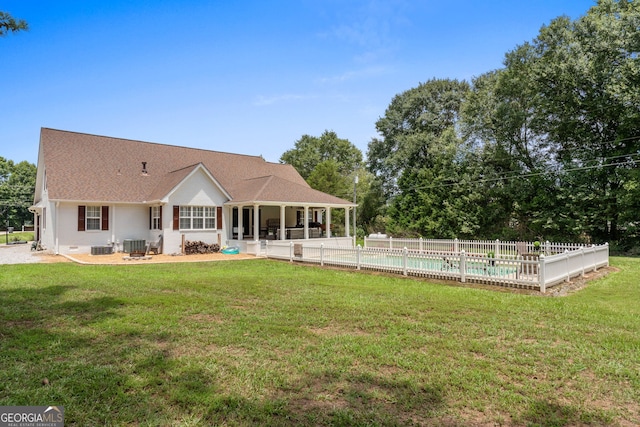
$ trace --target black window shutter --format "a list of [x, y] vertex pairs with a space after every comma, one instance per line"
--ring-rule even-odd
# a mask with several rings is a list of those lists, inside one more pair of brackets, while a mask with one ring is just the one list
[[178, 205], [174, 205], [173, 208], [173, 230], [179, 230], [179, 218], [180, 220], [179, 213], [179, 207]]
[[84, 206], [78, 206], [78, 223], [77, 225], [78, 231], [85, 231], [86, 207]]
[[109, 230], [109, 206], [102, 206], [102, 221], [101, 228], [104, 232], [104, 230]]

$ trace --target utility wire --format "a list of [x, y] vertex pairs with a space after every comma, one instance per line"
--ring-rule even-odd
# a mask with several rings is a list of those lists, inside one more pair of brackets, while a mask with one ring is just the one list
[[[419, 190], [432, 189], [456, 186], [465, 184], [490, 183], [488, 182], [504, 181], [516, 178], [528, 178], [543, 175], [548, 175], [550, 171], [545, 171], [543, 172], [536, 172], [499, 177], [474, 180], [468, 183], [456, 182], [446, 183], [434, 185], [418, 186], [403, 188], [403, 190]], [[635, 165], [640, 162], [640, 160], [628, 160], [630, 161], [599, 165], [587, 166], [564, 169], [560, 172], [571, 172], [616, 166]]]

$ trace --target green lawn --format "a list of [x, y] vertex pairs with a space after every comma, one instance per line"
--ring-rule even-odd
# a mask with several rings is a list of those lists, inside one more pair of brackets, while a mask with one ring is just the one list
[[34, 240], [34, 232], [19, 232], [7, 233], [3, 230], [0, 234], [0, 245], [4, 245], [8, 242], [21, 241], [25, 241], [29, 242]]
[[561, 426], [586, 425], [635, 425], [640, 419], [640, 259], [614, 258], [613, 263], [619, 270], [564, 298], [454, 286], [366, 273], [347, 272], [267, 260], [128, 266], [83, 266], [72, 264], [0, 265], [0, 405], [63, 405], [68, 426], [111, 425], [204, 425], [519, 425]]

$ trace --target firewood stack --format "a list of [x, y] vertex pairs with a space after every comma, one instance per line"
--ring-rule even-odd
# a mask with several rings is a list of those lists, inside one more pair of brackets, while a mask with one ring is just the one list
[[208, 244], [204, 242], [200, 241], [185, 241], [184, 253], [187, 255], [196, 254], [202, 254], [217, 253], [220, 249], [220, 245], [216, 243], [212, 244]]

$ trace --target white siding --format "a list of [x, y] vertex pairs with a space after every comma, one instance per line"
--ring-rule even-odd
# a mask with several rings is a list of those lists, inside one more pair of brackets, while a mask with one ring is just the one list
[[[92, 246], [97, 246], [117, 243], [122, 250], [122, 243], [125, 239], [146, 240], [154, 240], [159, 231], [153, 234], [149, 228], [148, 206], [142, 205], [104, 205], [109, 207], [109, 230], [95, 230], [77, 231], [78, 217], [78, 203], [60, 203], [58, 211], [58, 235], [59, 253], [89, 253]], [[54, 227], [46, 229], [54, 231]]]
[[209, 244], [220, 242], [221, 245], [225, 245], [227, 240], [224, 231], [227, 220], [224, 216], [226, 209], [222, 209], [223, 219], [222, 229], [218, 230], [173, 230], [173, 206], [187, 205], [194, 206], [202, 206], [221, 207], [228, 199], [203, 170], [197, 169], [194, 174], [185, 179], [170, 196], [167, 203], [163, 209], [164, 243], [164, 253], [177, 253], [181, 252], [182, 235], [188, 241], [202, 241]]
[[[90, 253], [92, 246], [115, 244], [118, 250], [123, 250], [123, 241], [127, 239], [151, 241], [156, 241], [161, 233], [163, 235], [163, 253], [181, 253], [182, 234], [188, 240], [201, 240], [205, 242], [226, 244], [226, 236], [223, 231], [226, 225], [225, 209], [223, 209], [223, 226], [221, 230], [201, 230], [197, 231], [183, 230], [173, 230], [173, 205], [205, 206], [220, 207], [228, 200], [224, 194], [203, 170], [198, 169], [182, 182], [162, 206], [162, 221], [161, 230], [151, 230], [149, 222], [149, 204], [115, 204], [51, 202], [44, 196], [42, 203], [46, 208], [46, 226], [41, 231], [41, 240], [47, 249], [63, 254]], [[109, 206], [109, 230], [78, 231], [78, 205], [96, 205]]]

